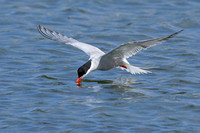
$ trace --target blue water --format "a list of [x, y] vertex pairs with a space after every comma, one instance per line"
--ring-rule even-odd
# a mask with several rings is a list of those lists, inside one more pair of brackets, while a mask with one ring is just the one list
[[[58, 1], [54, 0], [26, 0], [15, 1], [1, 0], [0, 9], [0, 132], [57, 132], [59, 133], [64, 132], [75, 133], [80, 132], [113, 133], [122, 132], [126, 133], [139, 132], [182, 132], [200, 132], [200, 36], [200, 4], [199, 0], [170, 0], [166, 1], [152, 0], [125, 0], [121, 1], [115, 0], [90, 0], [86, 1], [76, 0], [62, 0]], [[89, 43], [107, 52], [123, 43], [135, 40], [141, 40], [162, 37], [184, 28], [184, 31], [162, 44], [141, 52], [127, 60], [136, 66], [145, 68], [153, 73], [144, 75], [131, 75], [131, 74], [116, 68], [108, 71], [95, 71], [86, 76], [81, 87], [77, 87], [75, 82], [77, 77], [76, 70], [87, 61], [88, 57], [85, 53], [75, 48], [46, 39], [39, 34], [36, 28], [37, 23], [43, 25], [49, 28], [60, 32], [83, 42]]]

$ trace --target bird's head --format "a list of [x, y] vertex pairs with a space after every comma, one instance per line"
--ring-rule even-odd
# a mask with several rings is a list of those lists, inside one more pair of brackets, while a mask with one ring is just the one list
[[81, 84], [81, 79], [88, 74], [89, 70], [91, 66], [91, 60], [89, 60], [89, 61], [80, 67], [77, 71], [78, 75], [78, 79], [76, 81], [77, 84]]

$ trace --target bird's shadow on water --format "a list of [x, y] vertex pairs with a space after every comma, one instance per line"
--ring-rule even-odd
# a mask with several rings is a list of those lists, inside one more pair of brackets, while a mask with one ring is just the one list
[[111, 80], [96, 80], [86, 79], [82, 79], [82, 83], [81, 84], [77, 84], [77, 87], [82, 87], [86, 85], [84, 84], [85, 82], [88, 83], [92, 83], [92, 82], [100, 84], [111, 84], [114, 82]]
[[94, 80], [86, 79], [81, 80], [84, 82], [95, 82], [99, 84], [111, 84], [115, 81], [109, 80]]

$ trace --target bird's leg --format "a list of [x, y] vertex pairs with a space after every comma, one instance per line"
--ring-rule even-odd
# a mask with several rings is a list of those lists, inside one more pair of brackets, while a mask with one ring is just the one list
[[124, 65], [119, 66], [122, 67], [126, 69], [128, 68]]

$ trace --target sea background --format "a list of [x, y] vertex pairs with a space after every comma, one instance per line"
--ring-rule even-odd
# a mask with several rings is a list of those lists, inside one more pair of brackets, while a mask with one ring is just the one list
[[[0, 0], [0, 132], [13, 132], [17, 133], [28, 132], [52, 132], [62, 133], [66, 132], [73, 133], [82, 132], [109, 133], [157, 132], [186, 133], [191, 132], [196, 133], [200, 132], [200, 38], [200, 0], [169, 0], [165, 1], [155, 0], [49, 0], [22, 0], [16, 1]], [[68, 45], [58, 43], [47, 39], [40, 35], [37, 30], [37, 24], [40, 24], [51, 29], [62, 33], [83, 42], [91, 44], [106, 52], [122, 44], [130, 41], [143, 40], [166, 36], [179, 30], [183, 29], [184, 31], [162, 44], [143, 51], [128, 59], [131, 64], [148, 70], [152, 72], [151, 74], [141, 75], [133, 75], [127, 72], [117, 68], [107, 71], [94, 71], [85, 77], [81, 86], [77, 86], [75, 82], [77, 78], [77, 69], [88, 60], [88, 56], [83, 52], [75, 48]]]

